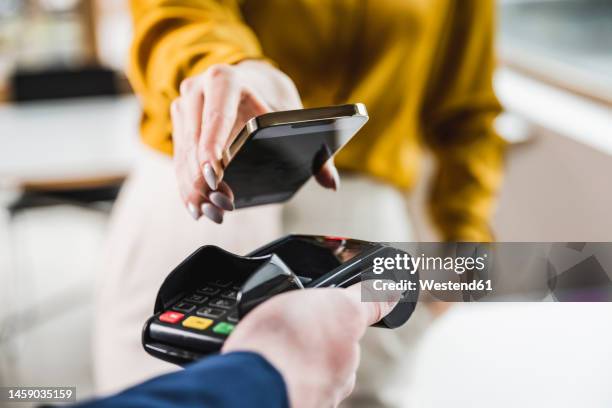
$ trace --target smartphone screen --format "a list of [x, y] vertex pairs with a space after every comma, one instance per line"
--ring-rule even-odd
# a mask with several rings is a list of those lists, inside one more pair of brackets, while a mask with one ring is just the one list
[[255, 130], [231, 160], [224, 174], [224, 180], [234, 191], [236, 208], [240, 208], [252, 206], [286, 201], [296, 193], [310, 177], [318, 172], [326, 161], [336, 153], [363, 125], [368, 117], [358, 116], [347, 117], [309, 121], [265, 127]]

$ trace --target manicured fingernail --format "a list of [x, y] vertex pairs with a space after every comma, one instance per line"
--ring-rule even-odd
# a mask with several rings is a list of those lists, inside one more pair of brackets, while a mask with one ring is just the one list
[[337, 191], [340, 187], [340, 177], [337, 168], [334, 166], [331, 167], [331, 172], [333, 183], [334, 184], [333, 187], [334, 191]]
[[214, 170], [210, 164], [211, 163], [206, 163], [203, 168], [204, 177], [206, 182], [208, 185], [212, 190], [216, 190], [218, 186], [218, 180]]
[[234, 206], [233, 202], [230, 198], [230, 197], [222, 193], [218, 192], [212, 192], [209, 197], [211, 202], [218, 207], [219, 207], [225, 210], [230, 211], [234, 210]]
[[217, 208], [213, 205], [209, 203], [204, 203], [202, 206], [202, 210], [205, 216], [214, 222], [220, 225], [223, 221], [223, 215], [220, 209]]
[[200, 216], [200, 214], [197, 208], [193, 203], [189, 202], [187, 205], [188, 210], [190, 214], [194, 220], [198, 220]]

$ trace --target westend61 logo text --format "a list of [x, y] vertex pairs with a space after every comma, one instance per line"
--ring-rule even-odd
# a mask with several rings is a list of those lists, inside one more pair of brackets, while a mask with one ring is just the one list
[[458, 274], [462, 274], [467, 271], [482, 271], [486, 267], [485, 262], [487, 255], [476, 257], [456, 257], [426, 256], [422, 253], [421, 256], [414, 257], [404, 253], [395, 255], [395, 257], [378, 257], [373, 259], [373, 273], [377, 274], [381, 274], [386, 271], [401, 270], [409, 271], [411, 274], [415, 274], [417, 270], [424, 271], [453, 271]]

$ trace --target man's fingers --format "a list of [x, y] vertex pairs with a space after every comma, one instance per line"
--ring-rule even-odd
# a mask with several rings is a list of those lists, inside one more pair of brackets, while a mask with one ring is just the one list
[[319, 172], [315, 176], [315, 178], [320, 185], [326, 188], [332, 189], [336, 192], [340, 186], [340, 179], [338, 171], [334, 164], [333, 159], [329, 159], [323, 166]]
[[206, 182], [212, 190], [216, 190], [222, 178], [223, 169], [221, 161], [223, 152], [228, 142], [235, 123], [240, 102], [241, 91], [234, 78], [234, 74], [230, 66], [218, 65], [210, 68], [207, 72], [204, 87], [205, 100], [203, 113], [201, 133], [198, 149], [198, 156]]
[[371, 298], [380, 298], [385, 297], [385, 299], [380, 301], [362, 301], [362, 290], [373, 290], [370, 285], [363, 285], [363, 283], [358, 283], [346, 289], [348, 293], [359, 306], [360, 313], [365, 322], [366, 327], [375, 324], [392, 311], [399, 301], [402, 293], [388, 292], [390, 293], [375, 292]]

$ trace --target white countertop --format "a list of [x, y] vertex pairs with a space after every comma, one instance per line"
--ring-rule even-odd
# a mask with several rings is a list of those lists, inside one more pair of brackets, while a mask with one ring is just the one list
[[0, 185], [18, 185], [23, 182], [60, 181], [70, 181], [120, 176], [127, 174], [135, 157], [138, 141], [138, 123], [140, 110], [137, 99], [133, 96], [102, 97], [14, 104], [0, 106]]

